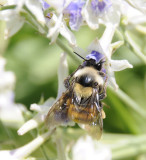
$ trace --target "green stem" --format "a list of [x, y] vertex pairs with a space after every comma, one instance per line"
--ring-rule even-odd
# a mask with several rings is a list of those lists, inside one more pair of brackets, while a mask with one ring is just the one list
[[81, 60], [74, 54], [73, 53], [59, 38], [57, 38], [56, 43], [61, 49], [65, 51], [65, 53], [67, 53], [71, 58], [72, 56], [72, 59], [76, 61], [78, 64], [81, 64]]
[[[43, 26], [39, 23], [38, 22], [36, 19], [36, 18], [29, 10], [25, 5], [24, 8], [27, 12], [29, 14], [25, 16], [28, 22], [32, 24], [32, 21], [36, 29], [37, 27], [38, 26], [43, 30], [46, 35], [48, 31], [48, 29], [47, 28]], [[71, 57], [79, 64], [81, 63], [80, 59], [76, 56], [75, 56], [71, 50], [58, 38], [57, 37], [56, 44], [63, 50]]]
[[0, 6], [0, 11], [2, 10], [11, 9], [17, 8], [16, 7], [16, 5], [10, 5], [6, 6]]
[[34, 22], [29, 14], [23, 11], [21, 11], [20, 14], [23, 18], [24, 17], [27, 22], [31, 25], [32, 25], [32, 26], [36, 31], [38, 28], [35, 22]]
[[[31, 13], [33, 12], [29, 12], [31, 11], [24, 5], [24, 7], [23, 7], [27, 12], [29, 15], [30, 18], [31, 16], [31, 20], [28, 22], [32, 21], [33, 22], [35, 26], [37, 26], [38, 31], [39, 30], [40, 27], [42, 31], [43, 30], [46, 35], [47, 33], [47, 28], [46, 28], [41, 24], [37, 21], [36, 17]], [[27, 20], [28, 20], [28, 19], [27, 18]], [[38, 27], [39, 25], [39, 28]]]
[[60, 130], [57, 130], [56, 133], [56, 137], [55, 137], [57, 149], [58, 156], [58, 160], [66, 160], [65, 151], [62, 139], [62, 135], [61, 137], [60, 133], [61, 135]]
[[112, 159], [123, 159], [136, 156], [142, 153], [145, 153], [146, 149], [146, 135], [143, 135], [139, 136], [132, 136], [127, 139], [123, 139], [118, 141], [116, 144], [112, 144], [111, 146], [112, 152]]
[[49, 160], [49, 157], [47, 155], [43, 145], [40, 147], [40, 148], [43, 155], [46, 160]]
[[28, 156], [43, 144], [50, 136], [55, 131], [53, 130], [51, 131], [49, 131], [41, 135], [40, 135], [33, 140], [27, 144], [21, 147], [14, 150], [13, 152], [13, 156], [17, 159], [22, 159], [27, 157]]
[[[7, 136], [10, 140], [14, 140], [15, 142], [15, 138], [13, 134], [10, 129], [7, 128], [3, 123], [1, 119], [0, 120], [0, 126], [1, 124]], [[15, 148], [16, 148], [16, 145], [14, 143], [12, 147]]]
[[136, 55], [137, 56], [144, 62], [145, 65], [146, 63], [146, 57], [140, 50], [137, 46], [135, 42], [133, 40], [129, 33], [126, 31], [125, 34], [125, 38], [128, 43], [128, 45], [129, 43], [132, 49]]
[[112, 92], [116, 93], [117, 96], [122, 100], [135, 111], [137, 112], [135, 113], [137, 113], [145, 119], [146, 119], [146, 111], [144, 110], [140, 107], [139, 106], [136, 102], [125, 93], [120, 89], [119, 89], [115, 91], [113, 88], [109, 87], [109, 88]]

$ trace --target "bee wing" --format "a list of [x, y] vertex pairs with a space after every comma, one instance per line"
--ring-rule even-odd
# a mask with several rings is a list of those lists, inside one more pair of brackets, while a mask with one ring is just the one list
[[62, 95], [55, 103], [51, 108], [48, 113], [46, 117], [46, 123], [49, 129], [51, 129], [61, 125], [65, 126], [67, 125], [71, 125], [75, 124], [68, 118], [68, 112], [69, 104], [66, 102], [70, 99], [71, 95], [70, 97], [70, 92], [67, 90], [66, 92], [62, 94]]
[[101, 118], [100, 118], [96, 121], [98, 122], [94, 122], [90, 124], [80, 124], [80, 127], [87, 131], [87, 133], [95, 139], [99, 140], [101, 138], [102, 134], [103, 127], [101, 123], [102, 123], [103, 119]]
[[89, 124], [79, 124], [79, 126], [83, 129], [87, 131], [87, 133], [95, 139], [99, 140], [101, 138], [103, 129], [103, 120], [105, 117], [105, 113], [102, 109], [100, 113], [99, 111], [97, 118], [97, 121], [93, 122]]

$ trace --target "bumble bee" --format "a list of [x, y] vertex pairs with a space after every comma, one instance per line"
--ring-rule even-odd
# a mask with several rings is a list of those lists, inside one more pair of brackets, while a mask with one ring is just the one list
[[55, 128], [56, 126], [63, 125], [71, 125], [75, 123], [73, 122], [77, 123], [89, 133], [93, 137], [97, 139], [100, 139], [102, 132], [103, 124], [103, 120], [105, 117], [105, 115], [101, 101], [102, 100], [106, 97], [106, 84], [107, 78], [106, 74], [102, 71], [104, 60], [104, 58], [97, 62], [95, 59], [89, 58], [91, 59], [85, 59], [75, 52], [74, 53], [81, 57], [84, 61], [75, 71], [64, 80], [64, 84], [66, 88], [66, 90], [62, 95], [55, 103], [51, 108], [48, 113], [46, 117], [46, 122], [49, 128]]

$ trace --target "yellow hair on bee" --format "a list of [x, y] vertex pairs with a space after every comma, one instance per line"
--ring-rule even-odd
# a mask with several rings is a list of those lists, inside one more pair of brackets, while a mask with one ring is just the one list
[[74, 87], [74, 92], [75, 92], [77, 97], [82, 97], [87, 98], [91, 96], [92, 94], [92, 87], [84, 87], [78, 83], [76, 83]]

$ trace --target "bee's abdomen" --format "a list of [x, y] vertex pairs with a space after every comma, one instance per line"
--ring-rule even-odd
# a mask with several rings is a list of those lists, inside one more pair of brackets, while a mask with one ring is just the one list
[[86, 107], [80, 106], [76, 106], [72, 104], [70, 104], [70, 106], [68, 110], [68, 115], [71, 120], [77, 123], [79, 123], [88, 124], [97, 120], [97, 112], [96, 108]]

